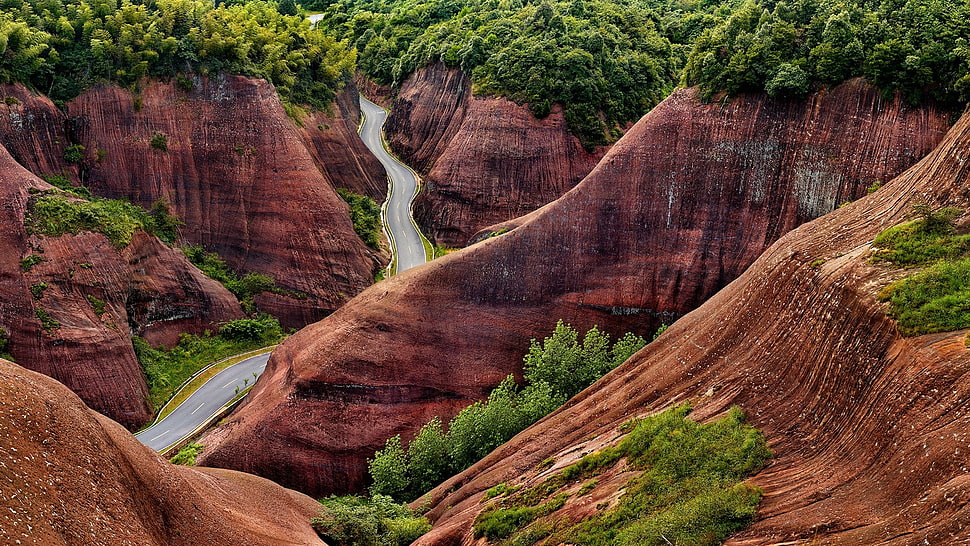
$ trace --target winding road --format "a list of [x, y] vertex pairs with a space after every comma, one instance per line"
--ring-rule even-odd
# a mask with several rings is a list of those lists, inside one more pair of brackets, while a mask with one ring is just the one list
[[411, 210], [411, 203], [417, 191], [418, 185], [417, 178], [414, 172], [391, 155], [385, 148], [382, 141], [382, 130], [388, 114], [384, 109], [361, 96], [360, 103], [365, 119], [360, 131], [361, 138], [365, 144], [383, 165], [390, 181], [389, 190], [385, 212], [385, 222], [391, 239], [392, 251], [396, 259], [398, 273], [425, 263], [427, 259], [423, 240], [412, 219]]
[[269, 352], [244, 360], [221, 371], [200, 387], [179, 406], [163, 419], [135, 435], [142, 443], [160, 452], [191, 435], [236, 396], [238, 387], [240, 391], [252, 385], [258, 375], [262, 373], [270, 356]]
[[[384, 221], [390, 237], [398, 273], [425, 263], [427, 259], [423, 240], [411, 216], [411, 203], [417, 191], [418, 183], [415, 173], [397, 160], [385, 149], [382, 139], [382, 130], [388, 114], [384, 109], [361, 96], [360, 103], [364, 118], [359, 137], [384, 166], [389, 180], [389, 192], [384, 212]], [[244, 360], [223, 370], [196, 390], [179, 406], [163, 419], [135, 435], [142, 443], [161, 452], [196, 433], [243, 389], [254, 383], [258, 375], [262, 373], [271, 353], [265, 353]]]

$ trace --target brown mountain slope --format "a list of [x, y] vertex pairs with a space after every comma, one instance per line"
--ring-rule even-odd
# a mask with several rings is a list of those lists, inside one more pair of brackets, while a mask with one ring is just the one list
[[130, 335], [138, 334], [155, 343], [174, 343], [182, 332], [199, 333], [206, 329], [215, 329], [217, 323], [243, 317], [237, 299], [218, 283], [208, 278], [186, 260], [184, 255], [143, 232], [135, 233], [130, 244], [117, 250], [104, 235], [87, 232], [50, 238], [28, 233], [24, 225], [30, 197], [42, 191], [58, 192], [22, 168], [0, 145], [0, 250], [0, 326], [9, 337], [8, 353], [25, 365], [59, 380], [80, 395], [89, 406], [132, 428], [147, 422], [151, 412], [144, 375], [133, 351]]
[[[185, 224], [181, 234], [188, 240], [220, 254], [234, 269], [269, 274], [294, 297], [266, 294], [256, 299], [261, 308], [277, 316], [287, 326], [301, 326], [324, 317], [372, 282], [378, 258], [354, 233], [347, 206], [334, 190], [334, 182], [316, 165], [299, 128], [287, 117], [273, 87], [265, 81], [230, 77], [196, 78], [191, 92], [178, 89], [174, 83], [150, 82], [136, 96], [115, 86], [91, 89], [68, 104], [75, 139], [86, 147], [88, 171], [86, 181], [97, 195], [125, 197], [145, 206], [165, 198]], [[152, 137], [164, 134], [166, 151], [152, 146]]]
[[970, 352], [963, 341], [967, 330], [903, 339], [875, 295], [902, 272], [869, 263], [871, 241], [880, 231], [906, 220], [914, 203], [962, 208], [964, 228], [967, 224], [970, 141], [970, 117], [965, 115], [935, 152], [875, 194], [799, 228], [778, 241], [737, 280], [697, 310], [677, 322], [664, 335], [556, 413], [528, 429], [475, 466], [438, 487], [431, 515], [437, 528], [421, 542], [431, 544], [471, 543], [469, 529], [482, 491], [502, 481], [536, 483], [535, 464], [554, 456], [557, 468], [570, 463], [586, 451], [615, 441], [618, 425], [632, 417], [647, 414], [688, 398], [695, 406], [695, 418], [708, 419], [735, 404], [743, 408], [751, 423], [765, 431], [776, 458], [752, 480], [766, 491], [756, 523], [728, 542], [735, 544], [793, 543], [797, 540], [828, 544], [955, 544], [970, 541], [970, 490], [966, 462], [970, 393]]
[[0, 359], [0, 478], [4, 484], [0, 491], [0, 542], [7, 544], [175, 545], [182, 544], [228, 545], [243, 544], [322, 544], [308, 523], [320, 506], [308, 497], [280, 487], [264, 479], [230, 471], [173, 466], [110, 420], [86, 408], [77, 397], [53, 380]]
[[504, 99], [471, 97], [471, 80], [461, 71], [438, 64], [418, 71], [401, 86], [387, 124], [388, 140], [392, 149], [424, 176], [425, 189], [415, 202], [415, 216], [427, 235], [438, 244], [464, 247], [476, 232], [485, 226], [518, 217], [558, 198], [587, 175], [606, 151], [605, 146], [589, 154], [567, 130], [561, 109], [557, 106], [547, 118], [538, 121], [527, 108]]
[[0, 143], [25, 168], [37, 175], [55, 174], [74, 170], [63, 158], [65, 148], [69, 143], [66, 138], [67, 118], [47, 97], [30, 92], [21, 85], [2, 84], [0, 89]]
[[431, 415], [451, 416], [458, 407], [483, 396], [507, 374], [519, 369], [530, 338], [548, 335], [560, 317], [582, 330], [596, 324], [614, 334], [631, 329], [649, 336], [659, 323], [690, 311], [742, 272], [768, 245], [787, 230], [859, 194], [874, 180], [890, 179], [930, 150], [946, 130], [945, 116], [931, 109], [913, 110], [881, 100], [878, 93], [855, 82], [803, 103], [775, 102], [762, 97], [742, 97], [724, 104], [699, 104], [693, 90], [678, 91], [632, 128], [583, 183], [554, 203], [543, 208], [524, 226], [373, 286], [329, 318], [293, 336], [276, 351], [247, 404], [207, 441], [206, 464], [247, 470], [315, 494], [363, 487], [365, 460], [393, 434], [412, 435]]

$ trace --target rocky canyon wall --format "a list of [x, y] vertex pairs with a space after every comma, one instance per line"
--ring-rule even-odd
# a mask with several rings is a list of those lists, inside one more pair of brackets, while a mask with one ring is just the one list
[[44, 192], [59, 192], [23, 168], [0, 146], [0, 224], [0, 321], [9, 354], [28, 367], [57, 379], [76, 392], [90, 406], [130, 428], [146, 423], [152, 412], [143, 372], [132, 347], [131, 335], [141, 335], [153, 343], [174, 344], [182, 332], [196, 333], [217, 328], [218, 323], [244, 316], [235, 297], [188, 262], [183, 254], [144, 232], [136, 232], [127, 246], [118, 249], [102, 234], [87, 232], [48, 237], [33, 232], [25, 226], [29, 200]]
[[[344, 97], [332, 114], [340, 119], [315, 114], [301, 130], [286, 114], [272, 86], [265, 81], [232, 76], [208, 78], [196, 77], [190, 90], [165, 82], [147, 82], [136, 95], [114, 86], [92, 89], [68, 103], [72, 139], [85, 145], [86, 182], [97, 195], [126, 198], [145, 206], [164, 198], [183, 222], [182, 237], [220, 255], [236, 270], [272, 275], [286, 294], [263, 294], [255, 299], [260, 308], [279, 317], [285, 326], [299, 327], [324, 317], [372, 282], [373, 274], [383, 258], [367, 248], [353, 230], [347, 206], [333, 188], [338, 184], [371, 194], [379, 184], [370, 160], [358, 160], [350, 145], [331, 166], [327, 152], [335, 147], [326, 135], [346, 135], [352, 122], [343, 116], [353, 108], [351, 97]], [[327, 164], [321, 168], [314, 158]]]
[[703, 105], [693, 89], [678, 90], [631, 129], [579, 186], [532, 215], [524, 225], [371, 287], [332, 316], [294, 335], [276, 351], [245, 406], [206, 439], [205, 463], [254, 472], [315, 495], [361, 489], [365, 484], [365, 461], [389, 437], [399, 433], [407, 439], [433, 414], [448, 419], [458, 408], [487, 394], [506, 374], [518, 371], [530, 338], [545, 337], [561, 318], [583, 331], [595, 324], [613, 334], [629, 330], [648, 336], [659, 326], [692, 310], [744, 271], [768, 246], [787, 231], [861, 195], [875, 182], [892, 179], [933, 149], [947, 131], [947, 115], [930, 107], [913, 109], [898, 101], [885, 102], [877, 91], [858, 81], [801, 102], [774, 101], [763, 96], [745, 96]]
[[284, 489], [264, 479], [230, 471], [175, 466], [168, 463], [112, 421], [87, 409], [75, 395], [53, 380], [0, 359], [0, 479], [5, 484], [0, 491], [0, 542], [7, 544], [70, 545], [74, 544], [205, 545], [297, 545], [322, 544], [308, 522], [319, 510], [319, 504], [309, 497]]
[[461, 71], [438, 64], [417, 71], [401, 86], [385, 128], [391, 149], [422, 175], [425, 188], [415, 202], [415, 216], [425, 233], [437, 244], [456, 247], [465, 246], [473, 235], [485, 226], [522, 216], [558, 198], [586, 176], [606, 151], [605, 146], [588, 153], [567, 129], [561, 108], [556, 106], [547, 118], [539, 120], [532, 115], [529, 108], [501, 98], [471, 96], [471, 80]]
[[[925, 544], [965, 542], [970, 521], [970, 488], [966, 468], [967, 430], [970, 425], [970, 351], [965, 344], [966, 330], [903, 339], [876, 294], [905, 272], [869, 262], [875, 235], [912, 217], [912, 204], [960, 208], [960, 230], [967, 227], [970, 139], [970, 116], [964, 116], [936, 151], [878, 192], [799, 228], [779, 240], [738, 279], [698, 309], [677, 322], [665, 334], [557, 412], [522, 433], [470, 469], [434, 489], [431, 515], [436, 528], [422, 539], [429, 544], [470, 544], [475, 542], [470, 529], [484, 491], [497, 484], [533, 486], [586, 453], [617, 442], [621, 423], [690, 399], [696, 420], [712, 419], [733, 405], [741, 406], [750, 423], [764, 431], [775, 458], [751, 480], [765, 494], [753, 525], [729, 539], [728, 544]], [[568, 518], [584, 511], [575, 496], [549, 518]], [[616, 483], [597, 486], [592, 497], [616, 498]], [[553, 469], [536, 471], [536, 465], [549, 457], [555, 461]]]

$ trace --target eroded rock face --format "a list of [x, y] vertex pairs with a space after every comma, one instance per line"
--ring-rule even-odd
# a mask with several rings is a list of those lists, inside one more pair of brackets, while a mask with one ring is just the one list
[[[970, 116], [964, 116], [933, 154], [874, 194], [801, 227], [779, 240], [738, 279], [698, 309], [677, 322], [664, 335], [550, 417], [528, 429], [470, 469], [435, 488], [431, 513], [436, 528], [422, 540], [435, 544], [472, 544], [471, 528], [483, 491], [499, 483], [534, 485], [544, 479], [533, 470], [538, 462], [552, 456], [558, 469], [576, 461], [581, 454], [616, 442], [619, 424], [689, 398], [699, 420], [711, 419], [735, 404], [743, 409], [751, 423], [765, 432], [775, 458], [751, 480], [765, 492], [755, 523], [728, 541], [729, 545], [804, 542], [835, 544], [897, 544], [965, 542], [968, 534], [970, 486], [966, 470], [970, 360], [964, 331], [902, 338], [876, 293], [905, 272], [869, 263], [872, 239], [883, 230], [910, 218], [912, 204], [958, 207], [964, 211], [960, 224], [967, 225]], [[580, 508], [572, 499], [556, 517]]]
[[344, 188], [369, 197], [380, 203], [386, 198], [388, 186], [386, 172], [376, 157], [366, 147], [357, 132], [361, 116], [357, 90], [354, 86], [348, 85], [338, 96], [333, 106], [333, 111], [328, 113], [319, 111], [312, 112], [303, 122], [302, 135], [314, 161], [336, 188]]
[[389, 437], [399, 433], [407, 439], [433, 414], [449, 419], [459, 407], [485, 395], [507, 374], [518, 371], [530, 338], [547, 336], [560, 318], [582, 331], [596, 324], [614, 335], [629, 330], [649, 336], [661, 322], [668, 322], [692, 310], [745, 270], [769, 245], [788, 230], [866, 192], [873, 181], [891, 179], [929, 152], [947, 131], [947, 116], [930, 108], [909, 110], [901, 102], [883, 102], [877, 92], [855, 81], [800, 103], [774, 101], [761, 96], [740, 97], [725, 103], [701, 105], [694, 90], [679, 90], [627, 132], [581, 185], [529, 217], [522, 226], [371, 287], [332, 316], [292, 336], [274, 354], [248, 402], [227, 424], [206, 440], [205, 463], [250, 471], [315, 494], [361, 489], [365, 483], [365, 461]]
[[70, 144], [66, 139], [67, 117], [47, 97], [35, 94], [18, 84], [14, 85], [4, 84], [0, 86], [0, 146], [4, 146], [17, 162], [36, 175], [64, 174], [76, 178], [75, 168], [64, 160], [64, 150]]
[[[337, 129], [320, 131], [314, 123], [303, 133], [286, 115], [273, 87], [265, 81], [228, 77], [195, 78], [191, 91], [180, 90], [172, 83], [148, 82], [136, 96], [115, 86], [91, 89], [68, 104], [74, 138], [86, 147], [88, 168], [86, 183], [99, 195], [127, 198], [144, 206], [165, 198], [183, 222], [182, 237], [220, 255], [234, 268], [243, 272], [253, 271], [272, 275], [288, 295], [265, 295], [256, 300], [262, 309], [279, 317], [283, 325], [297, 327], [324, 317], [372, 282], [380, 260], [354, 233], [347, 206], [334, 190], [334, 181], [315, 162], [303, 139], [311, 132], [337, 134]], [[351, 168], [359, 171], [359, 164], [350, 160]], [[361, 182], [361, 190], [374, 184]]]
[[181, 332], [198, 333], [219, 328], [217, 323], [244, 317], [237, 300], [223, 286], [200, 273], [182, 254], [143, 232], [135, 233], [129, 246], [118, 250], [104, 235], [87, 232], [50, 238], [28, 233], [24, 223], [32, 193], [55, 190], [23, 168], [0, 146], [0, 224], [0, 326], [9, 338], [9, 354], [31, 368], [54, 378], [76, 391], [89, 406], [131, 428], [146, 423], [152, 412], [142, 369], [135, 356], [130, 337], [137, 334], [156, 344], [174, 344]]
[[308, 497], [280, 487], [264, 479], [232, 471], [175, 466], [168, 463], [112, 421], [87, 409], [73, 393], [53, 380], [0, 359], [0, 478], [5, 483], [0, 493], [0, 540], [5, 544], [132, 544], [149, 545], [322, 544], [308, 523], [319, 509], [319, 504]]
[[519, 217], [557, 199], [586, 176], [606, 151], [604, 147], [588, 153], [567, 130], [561, 109], [557, 106], [547, 118], [538, 121], [527, 108], [501, 98], [471, 97], [471, 80], [461, 71], [438, 64], [418, 71], [402, 85], [387, 123], [386, 132], [390, 147], [422, 175], [426, 186], [415, 202], [415, 216], [425, 233], [438, 244], [457, 247], [465, 246], [473, 235], [485, 226]]

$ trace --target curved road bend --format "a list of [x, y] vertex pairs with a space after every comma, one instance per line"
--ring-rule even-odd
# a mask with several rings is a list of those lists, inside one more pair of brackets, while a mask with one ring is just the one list
[[360, 132], [360, 136], [364, 143], [383, 165], [391, 182], [385, 215], [385, 220], [393, 241], [393, 252], [397, 260], [397, 273], [401, 272], [426, 262], [425, 248], [421, 237], [412, 220], [411, 211], [411, 201], [417, 190], [417, 180], [413, 171], [389, 154], [382, 144], [382, 130], [388, 114], [384, 109], [361, 96], [360, 103], [365, 120]]
[[258, 375], [262, 373], [271, 353], [267, 352], [244, 360], [221, 371], [199, 388], [171, 413], [157, 423], [135, 435], [141, 442], [157, 451], [161, 451], [186, 437], [237, 395], [236, 387], [242, 390], [255, 383], [254, 373]]

